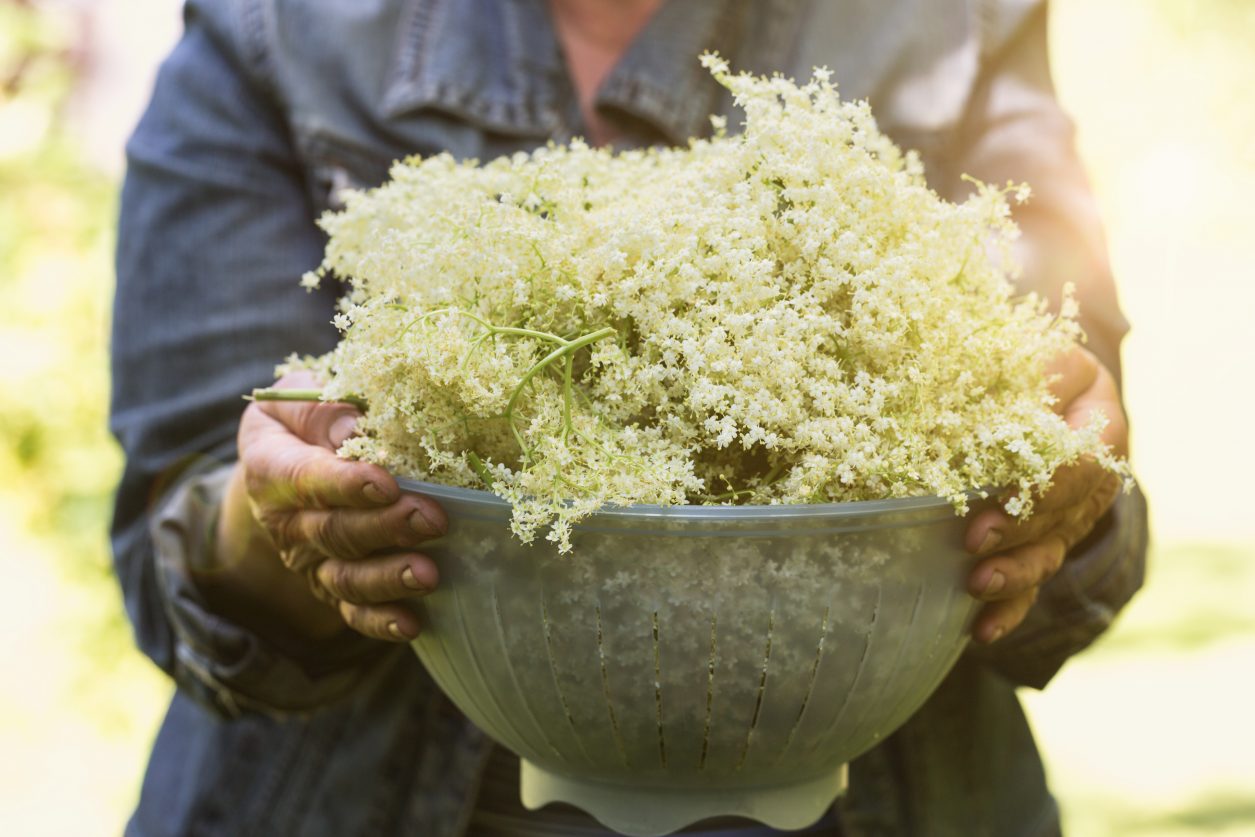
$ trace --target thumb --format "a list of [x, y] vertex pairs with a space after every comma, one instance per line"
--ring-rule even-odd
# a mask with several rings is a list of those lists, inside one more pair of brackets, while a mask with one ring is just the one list
[[[356, 406], [342, 402], [296, 401], [260, 401], [256, 403], [263, 412], [283, 424], [289, 431], [308, 444], [335, 451], [356, 432], [357, 422], [363, 415]], [[313, 374], [306, 371], [288, 373], [273, 385], [275, 389], [318, 389], [322, 384]]]

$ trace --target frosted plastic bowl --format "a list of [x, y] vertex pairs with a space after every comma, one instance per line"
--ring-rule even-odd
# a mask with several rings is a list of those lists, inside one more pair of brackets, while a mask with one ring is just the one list
[[547, 541], [525, 547], [508, 531], [509, 506], [491, 493], [403, 480], [402, 487], [437, 500], [449, 516], [448, 534], [424, 547], [440, 568], [440, 587], [417, 605], [425, 629], [412, 646], [437, 683], [474, 723], [522, 758], [521, 797], [529, 809], [560, 800], [581, 808], [614, 831], [639, 836], [667, 834], [706, 817], [738, 814], [784, 830], [805, 827], [818, 819], [844, 788], [847, 763], [902, 724], [936, 688], [962, 651], [977, 604], [964, 590], [973, 559], [961, 549], [965, 523], [946, 501], [934, 498], [801, 506], [675, 507], [639, 506], [602, 511], [576, 527], [573, 555], [559, 556]]

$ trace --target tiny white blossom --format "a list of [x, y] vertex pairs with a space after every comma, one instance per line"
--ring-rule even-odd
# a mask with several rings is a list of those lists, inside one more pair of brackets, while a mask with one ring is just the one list
[[311, 368], [326, 382], [324, 395], [363, 397], [371, 407], [341, 454], [375, 462], [402, 474], [454, 485], [490, 488], [513, 505], [512, 530], [524, 541], [543, 535], [566, 551], [574, 522], [605, 505], [753, 502], [774, 504], [935, 495], [966, 509], [967, 491], [985, 486], [1016, 489], [1007, 511], [1025, 516], [1057, 467], [1087, 456], [1124, 475], [1128, 469], [1101, 441], [1103, 416], [1076, 430], [1051, 410], [1046, 361], [1077, 341], [1076, 302], [1069, 288], [1057, 317], [1035, 299], [1015, 296], [1010, 201], [1028, 199], [1028, 186], [980, 184], [963, 204], [948, 203], [927, 187], [918, 155], [903, 153], [879, 131], [866, 102], [842, 102], [823, 67], [805, 83], [731, 74], [724, 59], [709, 53], [700, 59], [746, 114], [742, 134], [728, 135], [726, 119], [712, 118], [713, 136], [679, 148], [613, 152], [576, 141], [478, 164], [444, 155], [398, 162], [387, 185], [348, 196], [345, 210], [320, 219], [329, 239], [323, 265], [300, 278], [311, 289], [331, 270], [349, 283], [334, 325], [344, 334], [337, 348], [319, 359], [291, 359], [283, 368]]

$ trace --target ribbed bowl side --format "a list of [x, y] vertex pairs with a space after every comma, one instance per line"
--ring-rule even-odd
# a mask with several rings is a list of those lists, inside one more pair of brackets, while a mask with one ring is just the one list
[[417, 605], [426, 628], [413, 647], [439, 684], [471, 719], [510, 749], [547, 770], [611, 782], [701, 787], [746, 787], [797, 781], [829, 771], [859, 755], [906, 720], [940, 682], [961, 651], [976, 604], [962, 589], [971, 560], [961, 549], [963, 524], [946, 505], [913, 502], [812, 507], [812, 514], [764, 510], [741, 515], [661, 512], [599, 515], [575, 533], [573, 555], [559, 557], [546, 542], [524, 547], [508, 533], [508, 507], [480, 492], [429, 488], [451, 519], [449, 533], [427, 549], [440, 567], [440, 588]]

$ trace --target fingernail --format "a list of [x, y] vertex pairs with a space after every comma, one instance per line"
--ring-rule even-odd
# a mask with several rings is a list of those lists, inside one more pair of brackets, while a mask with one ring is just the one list
[[984, 590], [985, 594], [995, 594], [1002, 590], [1005, 586], [1006, 579], [1003, 573], [995, 571], [988, 580]]
[[328, 436], [329, 440], [333, 447], [338, 448], [349, 438], [353, 435], [356, 430], [357, 422], [357, 417], [347, 415], [341, 417], [334, 422], [329, 430]]
[[390, 634], [399, 639], [405, 640], [409, 638], [400, 630], [398, 623], [394, 621], [389, 622], [387, 627]]
[[387, 497], [381, 488], [376, 484], [372, 482], [367, 482], [364, 486], [362, 490], [363, 495], [370, 501], [376, 503], [387, 503]]
[[1003, 534], [998, 528], [991, 528], [987, 533], [979, 546], [977, 552], [983, 554], [992, 551], [1000, 544], [1003, 538]]
[[428, 535], [439, 535], [443, 529], [420, 508], [410, 515], [409, 520], [412, 529], [418, 533]]
[[1005, 632], [1005, 628], [1000, 625], [995, 627], [987, 640], [988, 644], [992, 644], [1001, 639]]
[[416, 590], [424, 590], [427, 588], [419, 582], [415, 576], [411, 567], [408, 566], [403, 569], [401, 576], [404, 585], [409, 588]]

